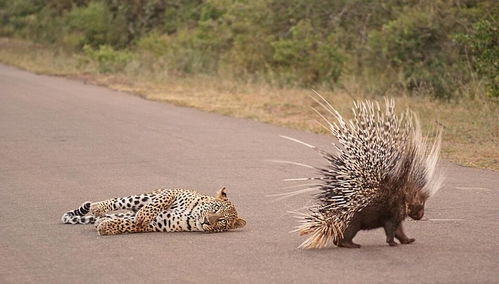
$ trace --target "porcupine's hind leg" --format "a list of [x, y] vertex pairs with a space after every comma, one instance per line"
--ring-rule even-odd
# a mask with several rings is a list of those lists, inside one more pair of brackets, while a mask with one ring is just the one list
[[415, 240], [414, 238], [410, 238], [406, 236], [403, 230], [403, 227], [401, 222], [400, 224], [395, 231], [395, 238], [398, 239], [401, 244], [409, 244], [414, 242]]
[[361, 228], [361, 224], [359, 221], [353, 220], [345, 230], [343, 234], [343, 238], [342, 239], [338, 241], [337, 245], [338, 247], [351, 248], [358, 248], [362, 247], [360, 245], [353, 242], [353, 239], [357, 233]]
[[145, 205], [154, 197], [163, 190], [159, 189], [158, 190], [148, 193], [118, 198], [114, 198], [98, 202], [92, 203], [90, 209], [90, 213], [95, 216], [101, 216], [109, 212], [117, 210], [130, 210], [136, 212]]

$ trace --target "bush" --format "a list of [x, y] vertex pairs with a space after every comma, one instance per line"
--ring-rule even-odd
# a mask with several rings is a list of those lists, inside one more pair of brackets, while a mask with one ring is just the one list
[[[223, 26], [227, 28], [223, 31], [226, 36], [227, 47], [222, 57], [223, 64], [222, 69], [223, 72], [230, 73], [239, 78], [262, 77], [265, 73], [269, 71], [272, 58], [272, 47], [270, 43], [274, 38], [269, 29], [271, 25], [269, 11], [266, 0], [254, 0], [250, 2], [245, 2], [241, 1], [232, 5], [224, 5], [226, 10], [221, 19]], [[222, 1], [219, 5], [223, 5]]]
[[448, 97], [459, 85], [454, 83], [459, 80], [461, 71], [456, 60], [456, 49], [450, 43], [447, 32], [442, 23], [442, 16], [424, 11], [413, 11], [409, 13], [404, 13], [398, 18], [385, 24], [380, 31], [374, 31], [370, 33], [369, 43], [371, 48], [370, 57], [370, 63], [376, 72], [386, 72], [388, 68], [394, 75], [400, 84], [405, 88], [411, 90], [418, 90], [422, 88], [431, 88], [437, 97]]
[[68, 29], [66, 37], [70, 38], [69, 43], [82, 47], [85, 45], [89, 45], [95, 47], [105, 44], [109, 44], [108, 37], [111, 27], [109, 11], [104, 3], [93, 1], [88, 6], [78, 7], [73, 9], [67, 14], [66, 19], [68, 25], [67, 29]]
[[140, 67], [184, 73], [206, 73], [232, 76], [245, 79], [257, 78], [285, 85], [297, 85], [308, 86], [324, 84], [333, 85], [345, 74], [374, 86], [374, 91], [378, 93], [394, 86], [419, 93], [421, 89], [442, 99], [460, 95], [471, 87], [481, 85], [475, 74], [479, 75], [486, 83], [490, 95], [497, 96], [498, 91], [497, 42], [497, 15], [499, 11], [497, 0], [436, 1], [394, 0], [379, 1], [365, 0], [310, 1], [300, 0], [261, 0], [243, 1], [221, 0], [51, 0], [0, 0], [0, 35], [18, 36], [46, 43], [55, 43], [80, 51], [85, 45], [84, 52], [98, 61], [104, 73], [124, 68], [131, 53], [122, 50], [133, 50], [138, 57], [137, 63]]
[[167, 50], [171, 40], [169, 36], [165, 35], [164, 36], [157, 32], [153, 32], [139, 39], [136, 44], [136, 50], [140, 53], [144, 53], [148, 56], [152, 56], [155, 60], [156, 59], [167, 54]]
[[224, 48], [224, 40], [223, 35], [217, 33], [217, 24], [213, 21], [208, 21], [194, 29], [185, 30], [181, 30], [174, 36], [169, 37], [170, 41], [167, 47], [167, 56], [166, 60], [170, 63], [170, 67], [174, 70], [181, 73], [200, 73], [217, 74], [219, 61]]
[[0, 35], [7, 36], [16, 36], [28, 38], [34, 41], [40, 41], [52, 43], [55, 42], [59, 34], [57, 31], [59, 31], [61, 26], [60, 19], [54, 16], [52, 10], [46, 5], [45, 1], [35, 0], [21, 0], [17, 1], [7, 1], [0, 5], [0, 16], [1, 20], [0, 29]]
[[323, 42], [320, 38], [319, 35], [315, 34], [310, 21], [301, 21], [290, 29], [291, 38], [281, 39], [271, 43], [274, 50], [273, 55], [273, 62], [276, 70], [278, 70], [282, 77], [288, 84], [294, 82], [308, 86], [320, 82], [326, 82], [330, 84], [337, 82], [341, 74], [345, 58], [341, 52], [336, 48], [332, 36]]
[[123, 71], [127, 65], [134, 57], [128, 52], [124, 51], [114, 50], [111, 46], [107, 45], [101, 45], [98, 49], [94, 49], [88, 45], [83, 46], [83, 52], [91, 59], [97, 62], [100, 73], [116, 72]]
[[467, 50], [467, 54], [471, 55], [471, 62], [476, 72], [484, 78], [488, 90], [488, 94], [493, 97], [499, 97], [499, 27], [499, 21], [497, 16], [493, 16], [488, 19], [484, 19], [474, 24], [470, 32], [466, 34], [460, 34], [456, 36], [456, 40], [464, 46]]

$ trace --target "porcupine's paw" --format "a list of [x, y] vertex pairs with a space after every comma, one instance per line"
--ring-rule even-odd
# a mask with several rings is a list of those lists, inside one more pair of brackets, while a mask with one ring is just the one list
[[94, 216], [98, 217], [102, 216], [109, 211], [103, 202], [95, 202], [97, 203], [92, 203], [90, 207], [90, 213]]
[[338, 243], [338, 247], [349, 248], [360, 248], [361, 246], [361, 245], [354, 243], [350, 241], [350, 242], [343, 241], [339, 241]]
[[116, 220], [104, 220], [100, 222], [99, 223], [96, 227], [98, 235], [102, 235], [100, 236], [107, 235], [111, 235], [120, 234], [121, 232], [118, 227], [115, 221]]
[[393, 240], [388, 241], [386, 242], [390, 245], [388, 246], [395, 247], [399, 245]]
[[410, 244], [414, 242], [416, 240], [413, 238], [406, 238], [408, 239], [403, 239], [399, 240], [401, 244]]

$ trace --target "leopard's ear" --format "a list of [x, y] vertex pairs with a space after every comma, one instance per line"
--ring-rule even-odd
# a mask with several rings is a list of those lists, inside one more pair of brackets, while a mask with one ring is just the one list
[[238, 217], [235, 221], [233, 228], [235, 229], [244, 227], [246, 225], [246, 221], [243, 219], [239, 218]]
[[226, 188], [224, 187], [223, 187], [219, 189], [216, 194], [216, 198], [222, 201], [226, 201], [228, 200], [226, 192], [225, 193]]

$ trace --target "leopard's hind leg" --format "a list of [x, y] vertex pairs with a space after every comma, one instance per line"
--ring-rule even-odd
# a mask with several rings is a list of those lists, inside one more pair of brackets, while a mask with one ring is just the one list
[[98, 202], [92, 203], [90, 209], [90, 213], [95, 216], [101, 216], [106, 213], [111, 212], [117, 210], [130, 210], [136, 212], [142, 208], [145, 205], [149, 203], [151, 199], [155, 197], [161, 190], [157, 190], [150, 193], [141, 194], [118, 198], [114, 198]]

